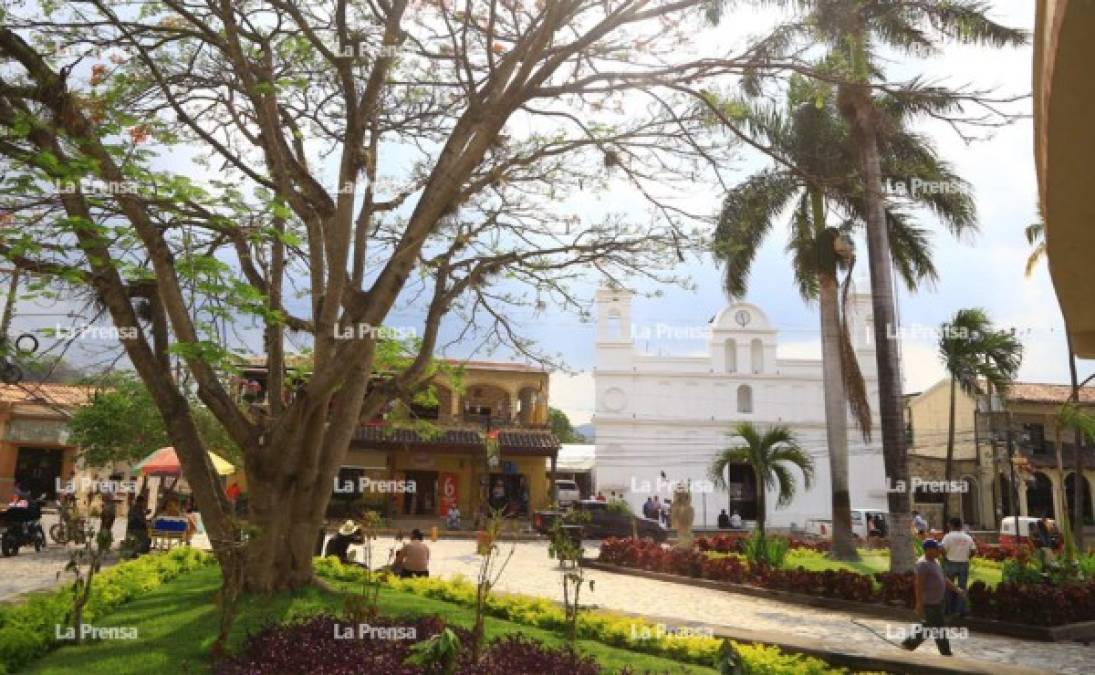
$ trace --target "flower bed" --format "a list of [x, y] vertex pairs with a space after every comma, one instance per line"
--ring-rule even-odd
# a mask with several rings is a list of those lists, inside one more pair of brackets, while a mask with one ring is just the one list
[[[83, 622], [92, 624], [96, 618], [184, 573], [214, 563], [213, 556], [184, 546], [165, 553], [152, 554], [105, 569], [94, 577], [90, 600], [83, 611]], [[55, 638], [56, 626], [64, 626], [72, 605], [70, 586], [52, 592], [34, 595], [24, 602], [11, 605], [0, 605], [0, 673], [13, 672], [57, 646]]]
[[[578, 622], [578, 637], [632, 650], [696, 664], [711, 665], [718, 655], [723, 639], [700, 635], [690, 636], [666, 636], [658, 625], [637, 617], [598, 610], [581, 612]], [[565, 613], [560, 605], [548, 599], [514, 594], [495, 593], [488, 597], [486, 610], [489, 615], [524, 625], [561, 632], [565, 626]], [[785, 653], [777, 648], [763, 645], [733, 643], [739, 657], [746, 666], [746, 672], [759, 673], [791, 672], [812, 675], [828, 675], [848, 672], [814, 657]], [[387, 577], [386, 584], [392, 589], [470, 607], [475, 605], [476, 587], [471, 581], [458, 577], [453, 579]], [[316, 571], [321, 577], [344, 582], [359, 582], [364, 574], [360, 568], [340, 564], [336, 558], [316, 559]], [[741, 564], [736, 559], [726, 558], [732, 563]]]
[[[250, 637], [238, 655], [218, 662], [213, 671], [219, 675], [242, 675], [254, 673], [296, 673], [319, 672], [332, 675], [361, 673], [365, 663], [368, 672], [404, 675], [442, 671], [408, 663], [412, 646], [437, 634], [445, 627], [438, 617], [421, 618], [414, 621], [380, 618], [369, 620], [368, 627], [377, 633], [361, 633], [350, 639], [335, 637], [336, 631], [343, 635], [357, 629], [350, 621], [323, 614], [299, 622], [271, 626]], [[574, 673], [578, 675], [596, 675], [601, 671], [595, 660], [561, 649], [550, 649], [533, 640], [516, 635], [506, 636], [488, 645], [477, 663], [471, 660], [471, 633], [463, 628], [452, 628], [463, 645], [455, 657], [455, 672], [464, 675], [499, 675], [513, 673]], [[407, 639], [382, 639], [374, 637], [385, 632]]]
[[[699, 537], [695, 539], [694, 545], [699, 550], [705, 552], [711, 551], [723, 553], [743, 553], [746, 541], [751, 537], [752, 532], [737, 532], [726, 534], [722, 533], [710, 536]], [[803, 549], [827, 552], [831, 550], [831, 541], [822, 539], [812, 540], [790, 537], [789, 541], [791, 549]]]
[[[752, 565], [736, 557], [712, 557], [700, 550], [672, 549], [647, 539], [609, 539], [602, 543], [599, 561], [625, 567], [740, 584], [817, 596], [911, 608], [914, 603], [913, 576], [911, 572], [902, 574], [880, 573], [870, 576], [848, 571], [808, 571], [801, 567], [789, 570]], [[971, 615], [978, 618], [1041, 626], [1055, 626], [1076, 622], [1095, 620], [1095, 580], [1082, 584], [1065, 585], [1004, 583], [992, 588], [979, 581], [969, 587]]]

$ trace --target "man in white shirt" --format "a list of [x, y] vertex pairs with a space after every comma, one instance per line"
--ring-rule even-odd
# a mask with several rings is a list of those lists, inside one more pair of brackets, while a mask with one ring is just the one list
[[[961, 518], [950, 518], [949, 530], [942, 540], [941, 545], [947, 558], [944, 567], [945, 576], [964, 591], [967, 588], [971, 555], [976, 552], [976, 543], [968, 533], [963, 531]], [[945, 606], [946, 613], [952, 613], [964, 616], [967, 611], [965, 597], [948, 591]]]
[[743, 524], [742, 519], [739, 513], [735, 510], [730, 517], [729, 522], [731, 529], [742, 529]]

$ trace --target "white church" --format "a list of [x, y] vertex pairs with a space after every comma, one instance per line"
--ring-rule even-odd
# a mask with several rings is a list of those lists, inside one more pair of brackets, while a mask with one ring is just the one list
[[[644, 332], [631, 321], [632, 292], [620, 289], [601, 289], [596, 292], [597, 330], [594, 377], [598, 491], [621, 494], [639, 514], [647, 497], [672, 498], [673, 483], [692, 480], [696, 527], [714, 527], [720, 510], [737, 511], [746, 521], [755, 518], [756, 488], [751, 470], [746, 467], [731, 468], [728, 490], [712, 490], [706, 470], [718, 451], [734, 442], [726, 434], [734, 423], [747, 420], [761, 426], [787, 424], [815, 462], [815, 482], [811, 491], [802, 490], [802, 475], [793, 468], [799, 487], [798, 495], [787, 508], [775, 508], [776, 493], [767, 494], [769, 527], [804, 527], [807, 520], [831, 518], [831, 503], [821, 360], [780, 357], [777, 331], [759, 306], [739, 301], [720, 311], [709, 327], [705, 353], [670, 355], [645, 353], [636, 347], [636, 334]], [[871, 334], [870, 294], [858, 293], [850, 296], [850, 333], [866, 383], [874, 418], [872, 442], [867, 445], [849, 417], [849, 479], [851, 507], [886, 510], [885, 479], [878, 422], [876, 361]]]

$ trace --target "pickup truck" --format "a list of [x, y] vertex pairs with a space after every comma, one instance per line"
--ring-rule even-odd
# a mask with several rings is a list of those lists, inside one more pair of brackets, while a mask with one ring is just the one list
[[[625, 538], [637, 533], [640, 538], [651, 538], [660, 543], [668, 538], [669, 531], [656, 521], [631, 515], [620, 510], [610, 508], [607, 502], [592, 500], [580, 500], [573, 503], [572, 510], [589, 515], [588, 519], [581, 523], [583, 539]], [[555, 520], [567, 515], [566, 511], [549, 510], [533, 512], [533, 529], [542, 534], [549, 534]]]

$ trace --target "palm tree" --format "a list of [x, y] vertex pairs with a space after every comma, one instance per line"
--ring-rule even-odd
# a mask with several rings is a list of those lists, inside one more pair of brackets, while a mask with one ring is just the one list
[[[984, 380], [995, 390], [1004, 392], [1013, 380], [1021, 364], [1022, 346], [1013, 333], [997, 330], [983, 309], [976, 308], [958, 310], [950, 321], [942, 324], [938, 344], [938, 352], [950, 379], [949, 423], [944, 475], [948, 485], [952, 477], [955, 436], [956, 396], [958, 388], [971, 397], [982, 393], [981, 384]], [[945, 524], [949, 519], [950, 497], [943, 501], [943, 518]]]
[[727, 436], [741, 439], [741, 444], [721, 450], [709, 466], [708, 473], [715, 486], [721, 489], [727, 487], [726, 473], [729, 465], [744, 464], [750, 466], [754, 472], [757, 495], [757, 529], [762, 537], [765, 531], [766, 509], [766, 490], [773, 489], [778, 490], [777, 507], [787, 506], [792, 500], [797, 490], [797, 483], [790, 467], [795, 466], [802, 472], [806, 489], [812, 488], [814, 475], [814, 460], [803, 451], [792, 431], [786, 425], [774, 425], [763, 432], [750, 422], [742, 422], [735, 425]]
[[[797, 7], [799, 13], [770, 44], [775, 49], [798, 39], [827, 46], [829, 50], [820, 79], [837, 81], [839, 111], [850, 128], [859, 157], [863, 212], [866, 224], [879, 388], [879, 401], [884, 462], [887, 474], [894, 479], [908, 481], [907, 451], [898, 352], [893, 336], [896, 325], [891, 266], [893, 248], [900, 245], [892, 236], [886, 214], [888, 199], [884, 189], [884, 168], [887, 103], [904, 108], [909, 114], [945, 115], [962, 108], [969, 97], [939, 86], [927, 86], [918, 78], [901, 85], [887, 82], [878, 57], [880, 50], [894, 51], [916, 57], [936, 52], [941, 43], [982, 44], [997, 47], [1026, 44], [1027, 32], [1008, 28], [987, 18], [988, 5], [981, 0], [762, 0], [772, 5]], [[891, 532], [891, 572], [910, 571], [914, 560], [910, 532], [910, 498], [906, 492], [889, 492], [889, 509], [893, 525]], [[722, 1], [709, 5], [708, 16], [717, 20]], [[890, 94], [878, 97], [875, 86], [885, 82]]]
[[1025, 268], [1025, 276], [1030, 278], [1034, 269], [1045, 254], [1046, 246], [1044, 235], [1045, 226], [1043, 221], [1040, 220], [1029, 225], [1023, 230], [1028, 243], [1033, 247], [1028, 257]]
[[[832, 87], [793, 75], [789, 89], [787, 113], [739, 100], [734, 107], [742, 114], [746, 135], [776, 160], [774, 165], [757, 173], [726, 194], [718, 220], [713, 247], [715, 257], [725, 263], [724, 287], [731, 299], [745, 296], [751, 263], [777, 217], [792, 203], [790, 252], [796, 284], [805, 302], [819, 301], [827, 439], [832, 487], [833, 558], [844, 560], [858, 559], [852, 532], [848, 483], [847, 404], [867, 440], [871, 433], [871, 412], [863, 379], [850, 339], [840, 297], [838, 272], [850, 274], [854, 259], [847, 235], [864, 222], [865, 203], [858, 173], [858, 158], [848, 125], [841, 119]], [[926, 140], [903, 129], [901, 106], [891, 105], [884, 168], [886, 180], [906, 185], [914, 181], [944, 181], [957, 185], [966, 185], [938, 156]], [[926, 236], [894, 202], [885, 212], [895, 245], [892, 250], [894, 264], [910, 291], [923, 281], [936, 279]], [[945, 194], [911, 193], [906, 201], [935, 211], [956, 235], [975, 227], [975, 208], [967, 190], [958, 190]], [[829, 227], [827, 213], [838, 210], [844, 221], [839, 227]]]

